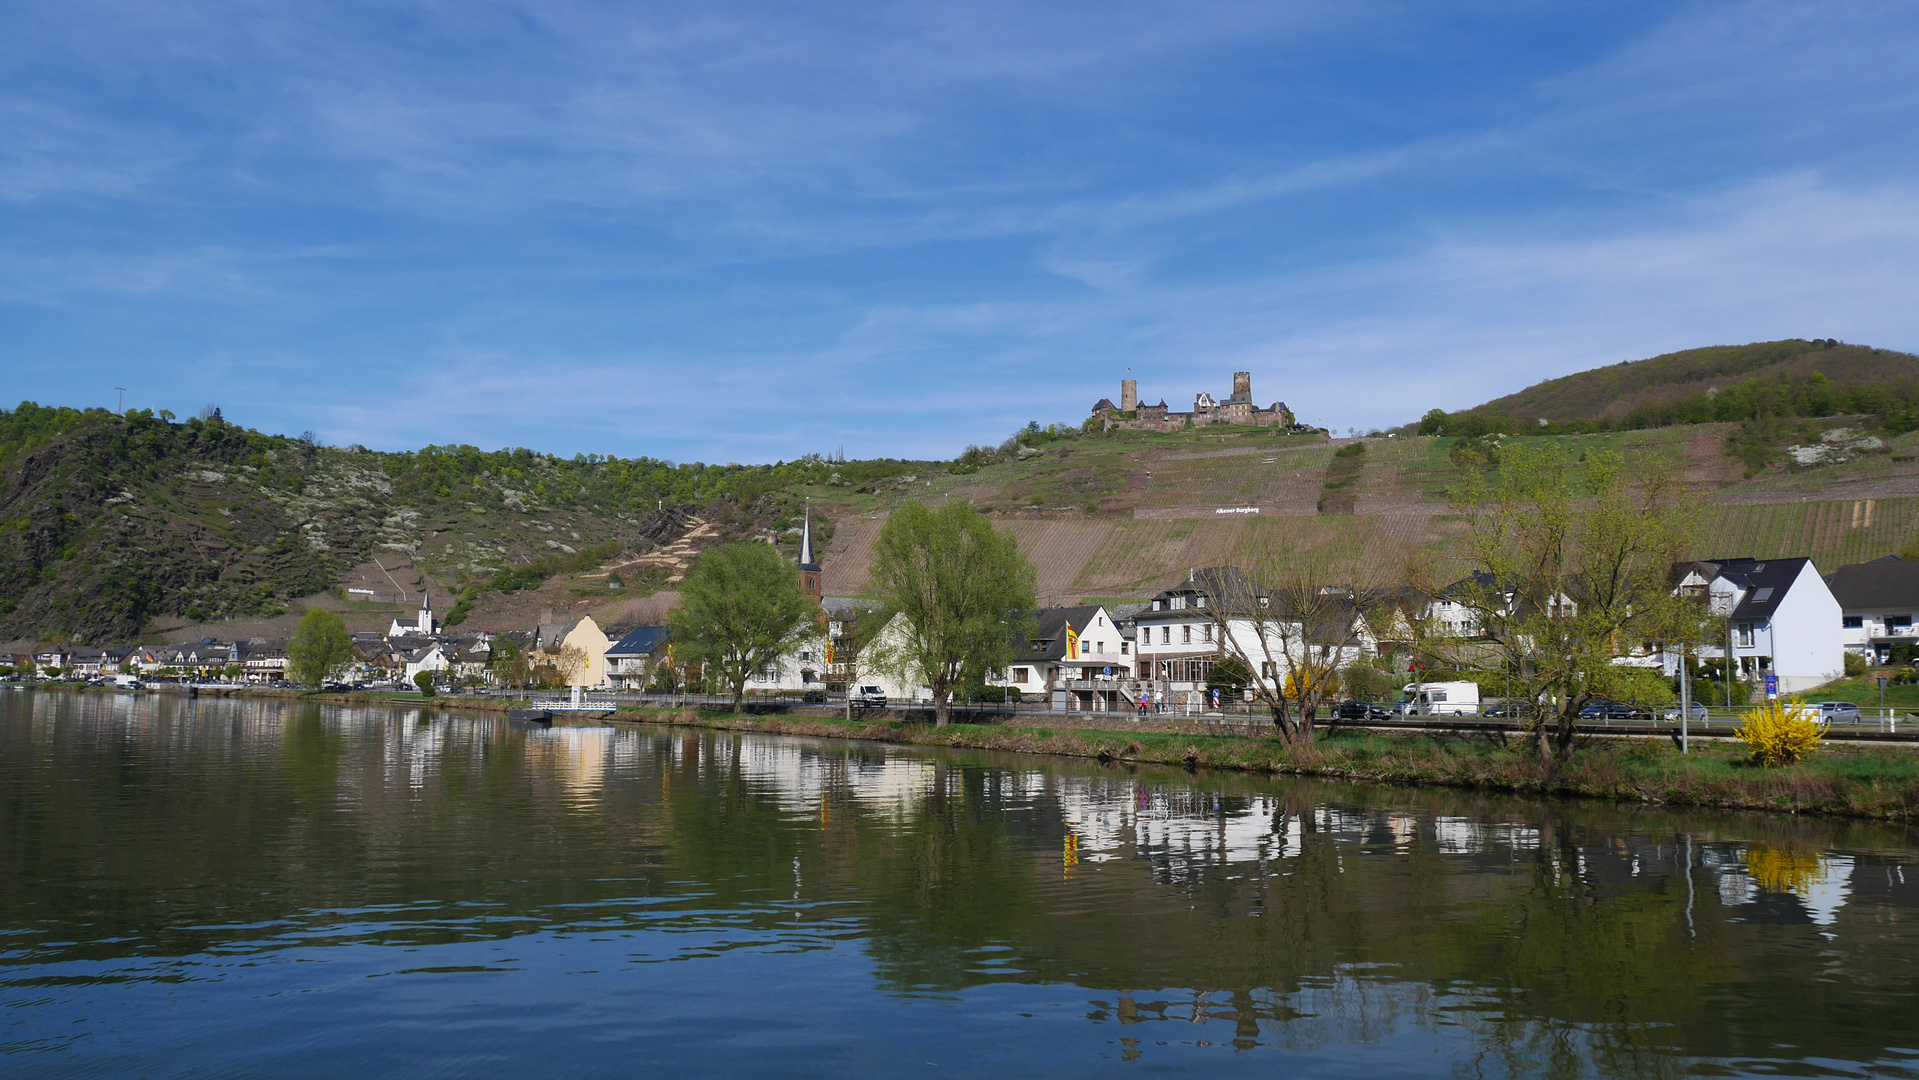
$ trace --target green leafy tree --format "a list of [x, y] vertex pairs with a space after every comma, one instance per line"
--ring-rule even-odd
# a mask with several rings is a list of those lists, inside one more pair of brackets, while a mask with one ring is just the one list
[[530, 679], [530, 669], [525, 650], [520, 642], [509, 638], [498, 638], [493, 641], [488, 663], [489, 668], [495, 681], [503, 687], [512, 688], [524, 687]]
[[1673, 594], [1668, 575], [1689, 541], [1691, 519], [1678, 508], [1682, 493], [1664, 464], [1649, 458], [1629, 464], [1612, 452], [1592, 452], [1580, 463], [1561, 445], [1510, 447], [1493, 476], [1471, 473], [1455, 497], [1455, 507], [1469, 523], [1465, 546], [1468, 577], [1444, 587], [1427, 582], [1428, 589], [1461, 606], [1465, 617], [1420, 619], [1418, 634], [1422, 651], [1439, 666], [1497, 668], [1524, 697], [1538, 706], [1526, 720], [1526, 735], [1543, 761], [1564, 761], [1571, 757], [1579, 710], [1595, 698], [1637, 696], [1639, 672], [1612, 662], [1642, 642], [1689, 642], [1707, 639], [1705, 609]]
[[316, 608], [308, 611], [302, 618], [287, 648], [287, 670], [296, 680], [316, 689], [331, 674], [352, 660], [356, 651], [339, 613]]
[[736, 710], [741, 705], [748, 680], [797, 646], [813, 629], [818, 606], [800, 590], [797, 572], [773, 547], [763, 544], [743, 543], [724, 546], [705, 555], [680, 586], [681, 604], [669, 618], [677, 660], [704, 665], [708, 677], [730, 692]]
[[963, 502], [952, 501], [935, 511], [911, 501], [891, 516], [877, 541], [871, 580], [885, 606], [904, 615], [901, 634], [878, 647], [877, 667], [931, 688], [938, 725], [946, 725], [952, 693], [1008, 665], [1032, 627], [1037, 606], [1034, 567], [1019, 551], [1012, 533], [995, 529], [985, 517]]
[[434, 677], [431, 671], [422, 670], [416, 673], [413, 680], [416, 686], [424, 697], [434, 697]]

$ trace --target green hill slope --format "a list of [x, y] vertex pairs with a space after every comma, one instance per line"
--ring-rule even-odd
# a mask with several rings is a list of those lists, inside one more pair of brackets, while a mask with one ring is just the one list
[[1423, 434], [1474, 434], [1536, 430], [1543, 422], [1556, 429], [1637, 429], [1689, 423], [1743, 421], [1757, 418], [1821, 416], [1835, 413], [1908, 414], [1919, 400], [1919, 356], [1834, 341], [1791, 340], [1693, 349], [1586, 371], [1539, 383], [1520, 391], [1453, 414], [1430, 414], [1418, 427]]
[[162, 616], [193, 622], [280, 614], [291, 599], [326, 591], [356, 565], [381, 552], [400, 556], [443, 585], [477, 594], [528, 589], [557, 574], [612, 568], [675, 541], [696, 517], [704, 542], [778, 533], [798, 521], [794, 491], [812, 474], [836, 473], [848, 492], [923, 466], [904, 462], [715, 467], [583, 456], [566, 460], [521, 449], [486, 452], [458, 445], [397, 454], [327, 447], [248, 430], [214, 417], [177, 423], [143, 412], [80, 411], [25, 404], [0, 413], [0, 640], [62, 636], [79, 644], [131, 640]]

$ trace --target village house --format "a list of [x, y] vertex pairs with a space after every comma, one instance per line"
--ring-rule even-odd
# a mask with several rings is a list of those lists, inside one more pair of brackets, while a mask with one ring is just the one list
[[1103, 605], [1041, 608], [1034, 632], [1004, 674], [1004, 684], [1018, 688], [1024, 699], [1050, 702], [1054, 707], [1104, 711], [1127, 707], [1130, 701], [1124, 685], [1134, 676], [1133, 641]]
[[671, 630], [665, 626], [640, 626], [629, 632], [607, 650], [606, 659], [609, 680], [616, 690], [640, 691], [650, 684], [658, 665], [667, 661]]
[[421, 673], [426, 673], [435, 678], [449, 670], [452, 665], [445, 647], [435, 640], [414, 650], [404, 656], [400, 676], [403, 683], [414, 684]]
[[1913, 619], [1919, 612], [1919, 563], [1890, 556], [1873, 562], [1841, 566], [1828, 578], [1829, 586], [1841, 610], [1840, 638], [1844, 650], [1866, 658], [1870, 664], [1890, 663], [1894, 647], [1919, 645], [1919, 635], [1915, 635]]
[[[1697, 649], [1698, 657], [1719, 660], [1730, 652], [1739, 677], [1755, 682], [1774, 674], [1780, 693], [1798, 693], [1839, 677], [1843, 671], [1842, 608], [1809, 558], [1762, 559], [1744, 558], [1700, 561], [1682, 565], [1677, 571], [1677, 593], [1704, 602], [1710, 613], [1723, 619], [1728, 643], [1722, 642]], [[1677, 671], [1678, 655], [1668, 652], [1663, 668], [1670, 674]]]
[[[1136, 633], [1135, 650], [1140, 692], [1152, 694], [1155, 701], [1192, 706], [1202, 704], [1213, 669], [1230, 655], [1241, 654], [1254, 666], [1250, 674], [1269, 685], [1280, 685], [1296, 666], [1309, 661], [1342, 667], [1375, 651], [1377, 644], [1349, 589], [1326, 587], [1309, 615], [1289, 611], [1281, 595], [1259, 590], [1235, 567], [1216, 567], [1189, 573], [1189, 581], [1162, 592], [1131, 619]], [[1258, 609], [1220, 614], [1221, 597], [1235, 597]]]
[[533, 646], [535, 652], [557, 655], [564, 646], [579, 649], [584, 661], [567, 675], [567, 686], [602, 687], [608, 684], [606, 654], [612, 643], [591, 615], [584, 615], [565, 624], [543, 624], [536, 628]]

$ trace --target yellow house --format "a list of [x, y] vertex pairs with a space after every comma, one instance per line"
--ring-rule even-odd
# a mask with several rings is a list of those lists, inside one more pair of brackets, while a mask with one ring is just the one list
[[606, 655], [612, 643], [589, 614], [562, 625], [544, 624], [538, 627], [535, 649], [545, 652], [558, 652], [561, 648], [569, 646], [579, 649], [585, 658], [583, 664], [568, 677], [568, 686], [601, 687], [608, 683], [608, 667]]

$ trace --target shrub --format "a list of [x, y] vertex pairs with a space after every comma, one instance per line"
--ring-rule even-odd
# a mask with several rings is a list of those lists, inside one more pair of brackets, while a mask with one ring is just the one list
[[434, 696], [434, 680], [431, 672], [422, 670], [416, 674], [413, 681], [423, 696], [428, 697]]
[[1825, 732], [1825, 724], [1813, 719], [1809, 711], [1801, 706], [1771, 702], [1746, 712], [1742, 726], [1734, 734], [1752, 748], [1755, 759], [1767, 767], [1780, 767], [1796, 763], [1815, 747]]
[[1847, 652], [1843, 658], [1843, 674], [1848, 677], [1858, 677], [1864, 675], [1868, 667], [1865, 657], [1857, 653]]

